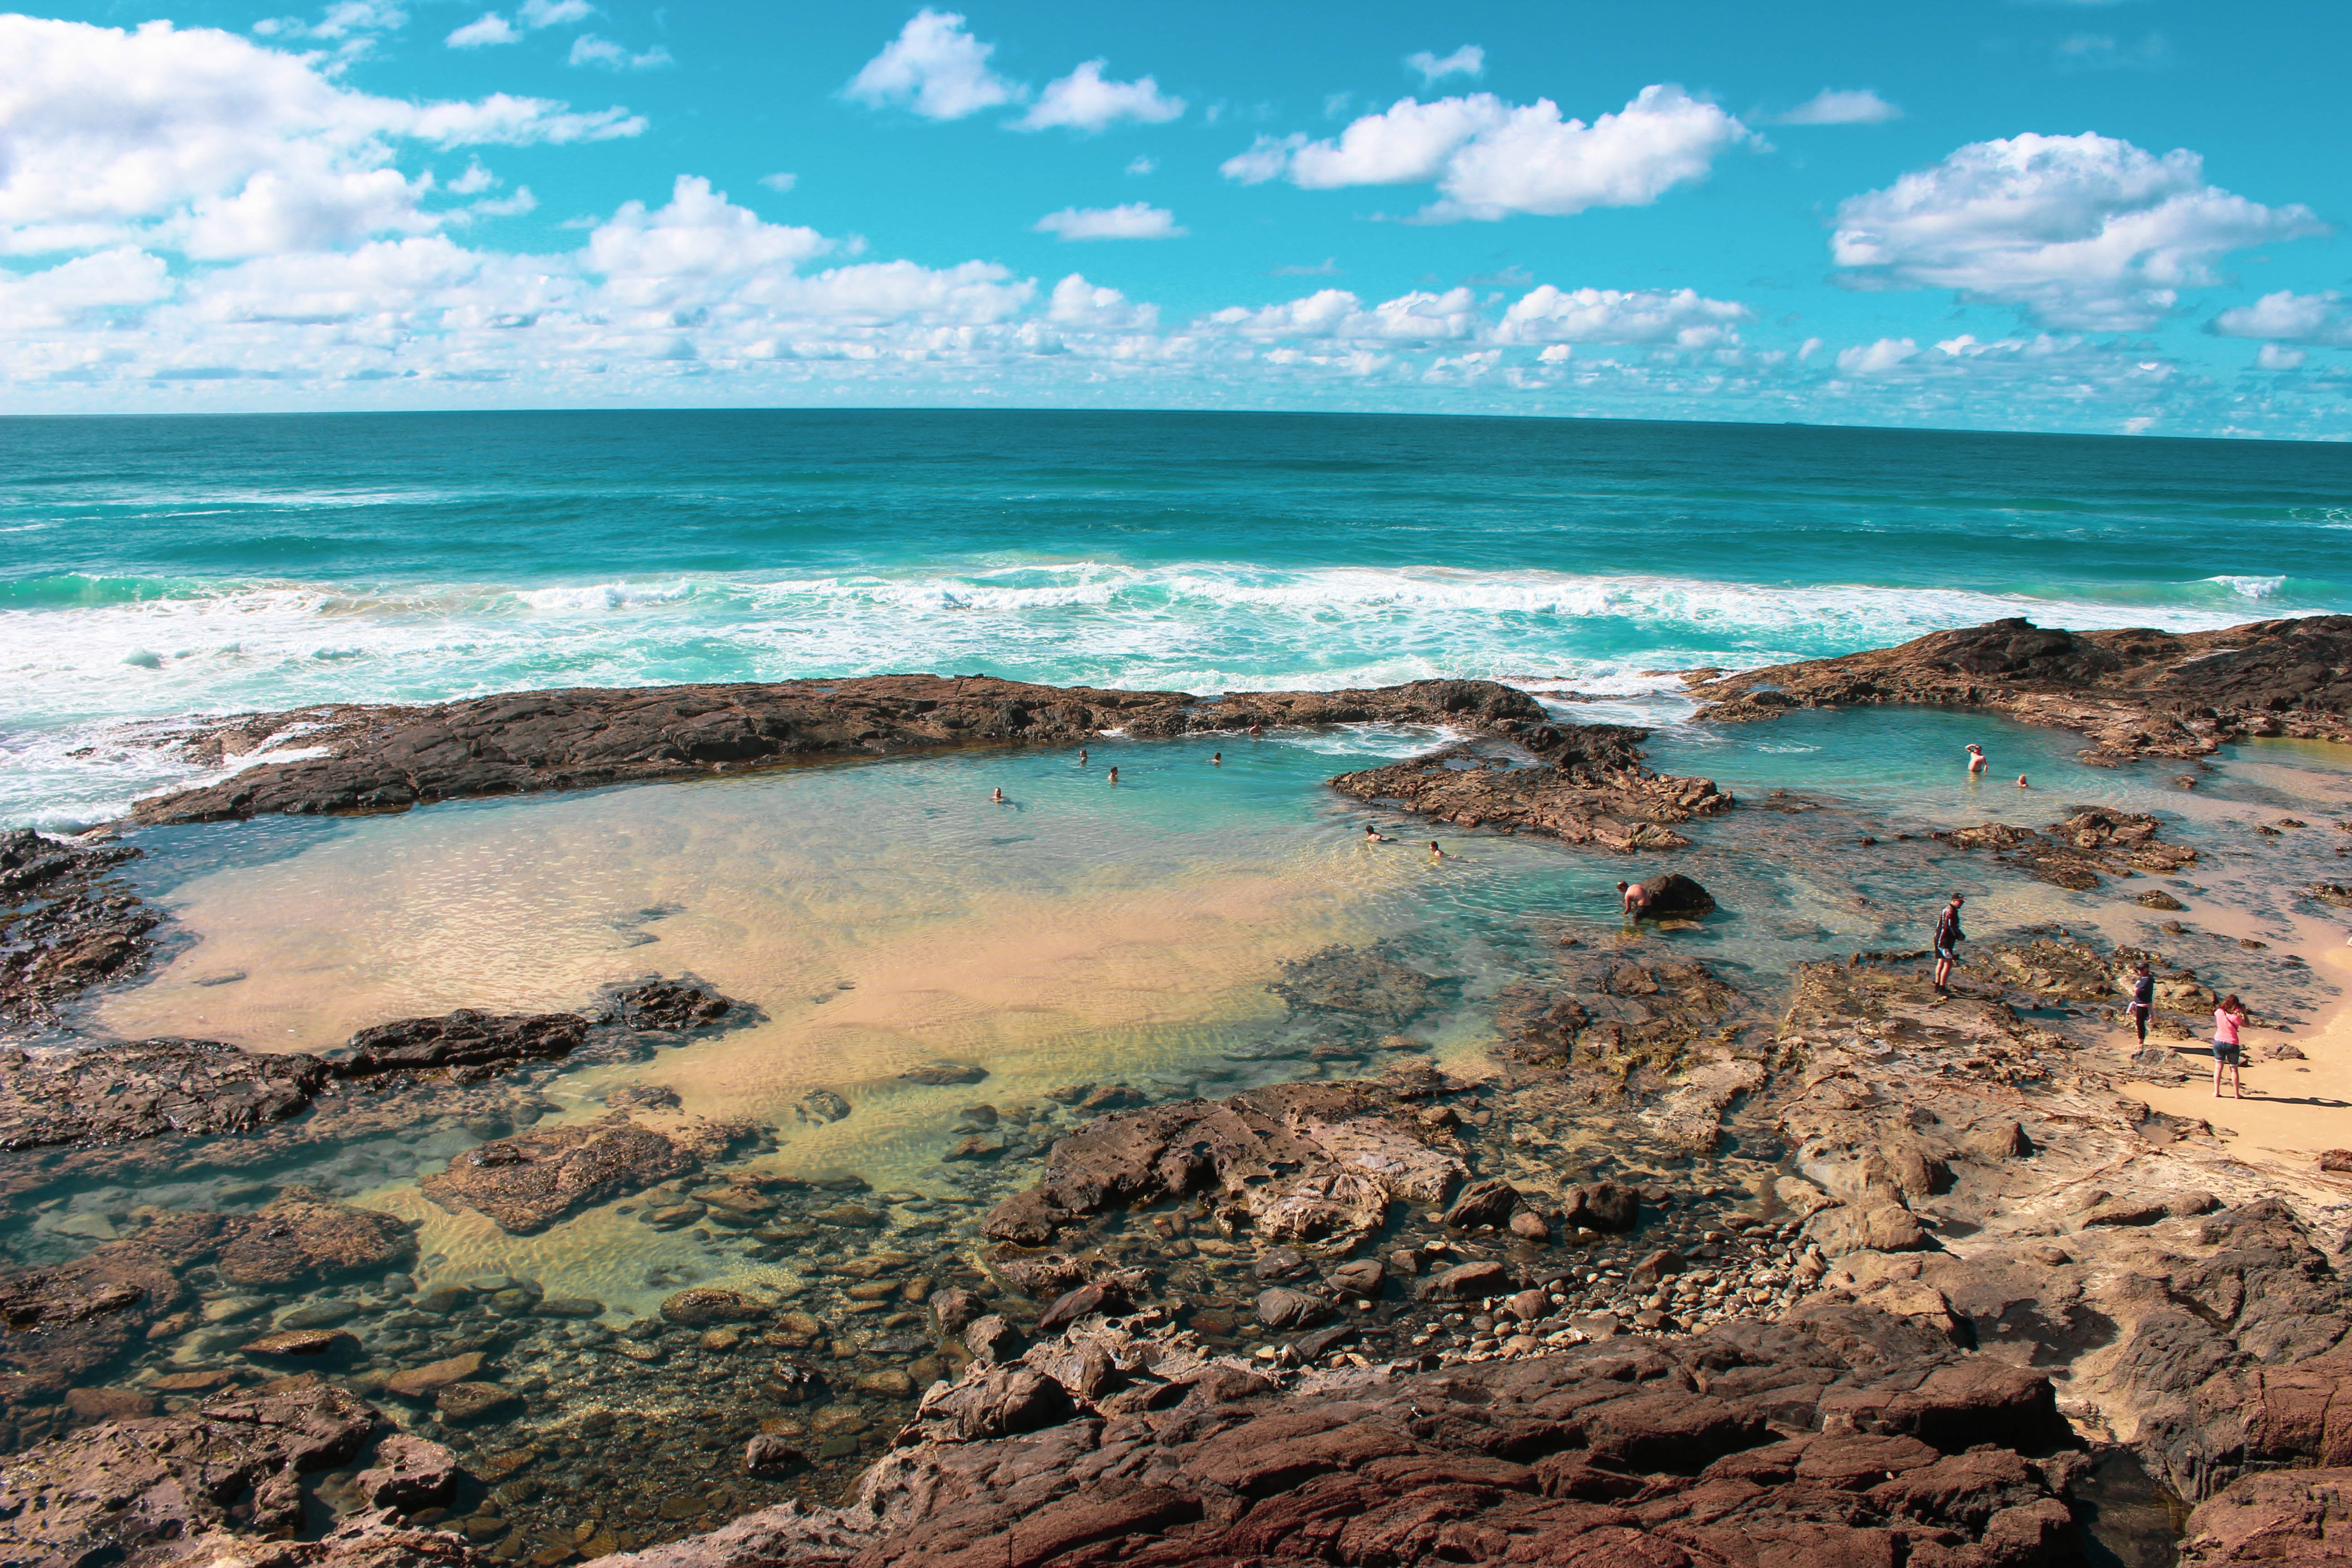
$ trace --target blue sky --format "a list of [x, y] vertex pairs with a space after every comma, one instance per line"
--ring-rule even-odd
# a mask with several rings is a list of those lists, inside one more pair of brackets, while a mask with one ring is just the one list
[[79, 6], [1, 18], [0, 308], [0, 410], [41, 411], [803, 403], [1329, 407], [2342, 437], [2352, 433], [2346, 132], [2341, 7], [2164, 4], [1681, 5], [774, 6], [345, 0], [302, 12], [196, 1]]

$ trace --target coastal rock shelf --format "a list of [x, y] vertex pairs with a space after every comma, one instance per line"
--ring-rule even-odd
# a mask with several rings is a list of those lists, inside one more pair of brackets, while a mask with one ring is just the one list
[[1895, 647], [1727, 674], [1713, 668], [1685, 673], [1699, 722], [1732, 722], [1770, 718], [1795, 709], [1883, 704], [1964, 707], [2000, 712], [2023, 721], [2080, 731], [2091, 740], [2083, 760], [2108, 766], [2143, 756], [2191, 758], [2208, 755], [2231, 740], [2248, 735], [2352, 740], [2352, 616], [2317, 616], [2253, 623], [2218, 631], [2174, 634], [2144, 628], [2084, 632], [2037, 627], [2021, 617], [1926, 636]]
[[1334, 789], [1369, 802], [1395, 804], [1418, 815], [1466, 828], [1485, 827], [1540, 833], [1577, 845], [1597, 845], [1621, 852], [1685, 847], [1691, 841], [1670, 826], [1727, 811], [1736, 803], [1706, 779], [1663, 777], [1641, 765], [1643, 731], [1616, 726], [1546, 727], [1512, 738], [1538, 761], [1496, 753], [1470, 742], [1383, 766], [1340, 774], [1328, 781]]
[[74, 845], [28, 830], [0, 832], [0, 1026], [55, 1024], [60, 1005], [97, 983], [131, 977], [143, 967], [153, 950], [152, 934], [163, 919], [114, 877], [115, 870], [141, 852], [129, 847]]
[[143, 825], [240, 819], [265, 814], [328, 815], [397, 810], [435, 800], [593, 787], [836, 756], [881, 755], [971, 744], [1079, 743], [1114, 731], [1140, 737], [1374, 721], [1428, 724], [1503, 732], [1547, 727], [1545, 710], [1528, 695], [1494, 682], [1434, 680], [1339, 692], [1238, 693], [1208, 700], [1180, 692], [1045, 687], [981, 676], [890, 675], [839, 680], [517, 693], [420, 708], [342, 705], [248, 717], [209, 725], [190, 746], [191, 755], [216, 766], [278, 743], [327, 751], [325, 757], [256, 764], [218, 784], [138, 802], [132, 820]]

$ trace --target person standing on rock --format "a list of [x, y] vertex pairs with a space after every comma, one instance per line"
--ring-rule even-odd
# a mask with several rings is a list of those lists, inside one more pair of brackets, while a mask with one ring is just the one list
[[2146, 1046], [2147, 1028], [2152, 1014], [2155, 982], [2150, 963], [2143, 959], [2136, 967], [2126, 985], [2130, 999], [2126, 1008], [2126, 1016], [2136, 1025], [2138, 1044]]
[[1958, 948], [1966, 937], [1960, 922], [1964, 896], [1955, 892], [1937, 918], [1934, 934], [1934, 947], [1936, 954], [1935, 986], [1938, 994], [1948, 992], [1950, 973], [1958, 956]]
[[2242, 1057], [2241, 1028], [2248, 1016], [2248, 1010], [2234, 993], [2223, 998], [2215, 1010], [2214, 1058], [2215, 1061], [2214, 1097], [2221, 1098], [2221, 1078], [2225, 1069], [2229, 1074], [2234, 1097], [2244, 1099], [2240, 1074]]

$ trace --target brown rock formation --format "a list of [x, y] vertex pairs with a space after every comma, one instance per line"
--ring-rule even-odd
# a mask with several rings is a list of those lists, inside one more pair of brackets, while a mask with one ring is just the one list
[[47, 1145], [119, 1142], [171, 1133], [203, 1135], [246, 1131], [289, 1118], [307, 1107], [329, 1076], [326, 1064], [306, 1054], [264, 1055], [216, 1041], [159, 1038], [31, 1055], [17, 1048], [0, 1048], [0, 1149], [14, 1151]]
[[73, 845], [28, 830], [0, 831], [0, 1024], [55, 1023], [58, 1005], [93, 983], [129, 976], [143, 965], [152, 948], [149, 934], [162, 919], [110, 876], [113, 869], [140, 852], [125, 847]]
[[[2102, 876], [2130, 875], [2133, 871], [2169, 873], [2196, 863], [2197, 851], [2159, 840], [2159, 823], [2149, 816], [2088, 807], [2040, 832], [1994, 822], [1970, 828], [1934, 832], [1932, 837], [1959, 848], [1990, 850], [1997, 859], [2041, 880], [2071, 889], [2084, 890], [2102, 886]], [[2150, 907], [2181, 907], [2176, 900]]]
[[1662, 777], [1643, 766], [1638, 743], [1647, 731], [1613, 726], [1557, 728], [1549, 724], [1511, 733], [1538, 762], [1506, 755], [1472, 742], [1387, 765], [1337, 775], [1330, 786], [1361, 800], [1398, 805], [1425, 817], [1464, 827], [1486, 826], [1545, 834], [1572, 844], [1594, 844], [1623, 852], [1685, 847], [1689, 841], [1670, 826], [1727, 810], [1735, 802], [1707, 780]]
[[2352, 616], [2317, 616], [2179, 635], [2143, 628], [2087, 632], [2037, 627], [2019, 617], [1927, 636], [1895, 647], [1721, 676], [1711, 670], [1689, 675], [1700, 721], [1730, 722], [1773, 717], [1794, 709], [1887, 704], [1969, 707], [2000, 712], [2024, 721], [2081, 731], [2092, 741], [2083, 759], [2107, 766], [2139, 756], [2196, 757], [2243, 734], [2352, 740]]
[[594, 1121], [539, 1129], [482, 1144], [454, 1158], [445, 1172], [419, 1178], [419, 1188], [434, 1202], [453, 1212], [469, 1207], [484, 1214], [509, 1235], [535, 1235], [578, 1208], [598, 1204], [692, 1172], [751, 1132], [749, 1127], [683, 1118], [662, 1131], [617, 1111]]
[[268, 814], [342, 814], [404, 809], [431, 800], [598, 786], [834, 756], [882, 754], [971, 744], [1077, 743], [1114, 728], [1139, 736], [1379, 721], [1506, 730], [1543, 724], [1542, 708], [1524, 693], [1487, 681], [1429, 681], [1365, 690], [1233, 694], [1207, 700], [1185, 693], [1045, 687], [979, 676], [892, 675], [840, 680], [514, 693], [421, 708], [347, 705], [227, 721], [197, 744], [217, 761], [299, 722], [309, 744], [332, 748], [330, 757], [252, 767], [218, 784], [142, 801], [133, 810], [139, 823], [226, 820]]
[[1023, 1246], [1044, 1246], [1065, 1226], [1108, 1208], [1201, 1193], [1213, 1206], [1274, 1239], [1368, 1234], [1381, 1224], [1392, 1201], [1435, 1205], [1466, 1171], [1456, 1153], [1412, 1134], [1382, 1113], [1405, 1098], [1398, 1089], [1367, 1084], [1288, 1084], [1255, 1090], [1220, 1101], [1199, 1100], [1113, 1115], [1055, 1142], [1042, 1184], [999, 1205], [983, 1223], [984, 1235]]

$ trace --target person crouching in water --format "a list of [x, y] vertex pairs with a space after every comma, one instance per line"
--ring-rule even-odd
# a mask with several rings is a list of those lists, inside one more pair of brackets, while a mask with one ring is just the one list
[[2243, 1099], [2240, 1070], [2242, 1057], [2241, 1028], [2248, 1017], [2248, 1011], [2236, 994], [2232, 994], [2224, 997], [2217, 1007], [2214, 1016], [2215, 1031], [2213, 1047], [2215, 1061], [2214, 1097], [2221, 1098], [2221, 1075], [2227, 1070], [2235, 1098]]
[[1958, 947], [1966, 939], [1961, 925], [1961, 911], [1964, 901], [1963, 895], [1955, 893], [1939, 915], [1935, 928], [1934, 945], [1937, 960], [1935, 971], [1935, 988], [1939, 993], [1947, 993], [1952, 968], [1958, 958]]
[[1641, 884], [1631, 884], [1622, 880], [1615, 884], [1622, 900], [1624, 923], [1627, 929], [1635, 929], [1648, 908], [1651, 897], [1647, 889]]

